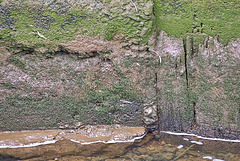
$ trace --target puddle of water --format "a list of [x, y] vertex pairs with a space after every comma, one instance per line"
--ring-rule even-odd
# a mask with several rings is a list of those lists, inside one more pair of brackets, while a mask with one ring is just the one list
[[[144, 137], [144, 128], [138, 127], [132, 128], [120, 126], [112, 128], [113, 127], [106, 126], [90, 127], [90, 126], [84, 129], [71, 131], [72, 130], [59, 130], [37, 131], [30, 131], [10, 133], [0, 133], [0, 144], [3, 148], [0, 148], [0, 159], [5, 158], [11, 158], [11, 160], [28, 160], [32, 161], [37, 160], [59, 160], [63, 161], [72, 160], [93, 160], [116, 161], [123, 161], [121, 160], [130, 161], [134, 160], [144, 161], [163, 160], [170, 161], [174, 160], [181, 161], [191, 161], [199, 160], [197, 161], [208, 160], [219, 161], [223, 160], [228, 161], [240, 161], [240, 143], [236, 141], [236, 142], [213, 140], [204, 139], [194, 135], [174, 135], [166, 133], [154, 134], [148, 134]], [[34, 145], [36, 146], [30, 146], [10, 148], [6, 148], [7, 145], [13, 147], [22, 145]], [[39, 143], [46, 143], [46, 145], [36, 145], [36, 141]], [[55, 141], [54, 143], [50, 141]]]

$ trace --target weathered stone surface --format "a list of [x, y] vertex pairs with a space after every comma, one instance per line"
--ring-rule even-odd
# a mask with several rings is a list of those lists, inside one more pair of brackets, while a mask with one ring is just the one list
[[[226, 46], [225, 46], [218, 42], [217, 37], [207, 37], [204, 42], [204, 44], [200, 44], [198, 48], [195, 48], [191, 42], [194, 37], [189, 36], [186, 40], [169, 37], [163, 32], [161, 32], [155, 43], [155, 47], [149, 50], [154, 51], [160, 55], [162, 59], [162, 65], [158, 72], [159, 79], [158, 84], [160, 92], [159, 98], [160, 98], [162, 114], [162, 118], [160, 117], [162, 124], [162, 128], [168, 130], [173, 124], [177, 130], [178, 128], [179, 122], [185, 122], [185, 126], [190, 119], [196, 124], [203, 127], [196, 130], [197, 131], [202, 131], [202, 135], [211, 134], [209, 124], [213, 125], [219, 130], [217, 136], [225, 136], [223, 130], [229, 128], [239, 131], [239, 126], [235, 123], [239, 122], [239, 114], [237, 110], [239, 94], [237, 86], [239, 77], [239, 60], [238, 47], [239, 40], [232, 41]], [[170, 114], [172, 120], [168, 119]], [[165, 127], [164, 122], [168, 122]], [[171, 113], [176, 110], [175, 114]], [[229, 120], [230, 117], [232, 121]], [[229, 90], [230, 87], [231, 93]]]

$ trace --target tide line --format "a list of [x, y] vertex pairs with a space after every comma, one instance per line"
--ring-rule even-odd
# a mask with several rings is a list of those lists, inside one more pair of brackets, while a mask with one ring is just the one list
[[76, 143], [79, 143], [83, 145], [93, 144], [98, 143], [110, 144], [115, 143], [121, 143], [134, 142], [136, 140], [141, 139], [148, 133], [144, 133], [142, 136], [134, 137], [133, 139], [129, 140], [113, 140], [105, 141], [101, 140], [90, 142], [82, 142], [72, 139], [69, 140]]
[[187, 136], [193, 136], [198, 138], [201, 139], [207, 140], [218, 141], [231, 142], [240, 143], [240, 140], [233, 140], [227, 139], [213, 138], [205, 137], [194, 134], [185, 133], [181, 133], [166, 131], [160, 131], [163, 133], [171, 134], [172, 135]]
[[21, 144], [23, 145], [0, 145], [0, 148], [20, 148], [33, 147], [41, 145], [53, 144], [56, 143], [57, 140], [52, 140], [50, 141], [46, 141], [42, 143], [33, 143], [25, 145]]

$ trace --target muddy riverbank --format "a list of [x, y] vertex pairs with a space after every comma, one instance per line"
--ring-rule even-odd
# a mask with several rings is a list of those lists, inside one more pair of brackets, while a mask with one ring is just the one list
[[240, 140], [225, 140], [205, 138], [191, 134], [162, 132], [159, 134], [148, 133], [147, 136], [143, 127], [129, 127], [116, 125], [114, 126], [86, 126], [85, 128], [72, 130], [52, 130], [32, 131], [10, 132], [3, 132], [0, 136], [0, 159], [5, 160], [27, 160], [31, 161], [48, 160], [60, 160], [64, 161], [71, 160], [81, 160], [85, 161], [96, 160], [108, 161], [133, 160], [174, 160], [182, 161], [197, 160], [213, 160], [238, 161], [240, 158]]

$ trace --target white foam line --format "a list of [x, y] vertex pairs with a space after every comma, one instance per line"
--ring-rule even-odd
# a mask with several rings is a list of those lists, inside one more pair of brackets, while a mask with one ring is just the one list
[[166, 131], [162, 131], [160, 132], [165, 133], [173, 135], [178, 135], [191, 136], [198, 137], [196, 138], [202, 139], [215, 141], [219, 141], [232, 142], [240, 143], [240, 140], [234, 140], [226, 139], [214, 138], [210, 138], [196, 135], [196, 134], [181, 133]]
[[134, 142], [134, 141], [142, 138], [147, 134], [145, 133], [144, 135], [137, 137], [134, 138], [130, 140], [114, 140], [104, 141], [100, 140], [91, 142], [82, 142], [72, 139], [69, 140], [76, 143], [79, 143], [83, 145], [85, 145], [97, 143], [105, 143], [106, 144], [119, 143]]
[[[105, 141], [101, 141], [102, 140], [94, 141], [94, 142], [83, 142], [83, 143], [81, 143], [82, 145], [94, 144], [94, 143], [105, 143]], [[80, 143], [80, 142], [79, 143]]]
[[53, 144], [58, 140], [54, 140], [50, 141], [46, 141], [42, 143], [33, 143], [25, 145], [18, 145], [14, 146], [10, 145], [3, 145], [1, 146], [0, 144], [0, 148], [22, 148], [29, 147], [33, 147], [41, 145]]
[[[53, 129], [48, 129], [46, 130], [28, 130], [14, 131], [1, 131], [0, 133], [16, 133], [29, 132], [37, 132], [50, 131], [56, 131]], [[59, 129], [59, 131], [60, 131], [60, 130]]]

